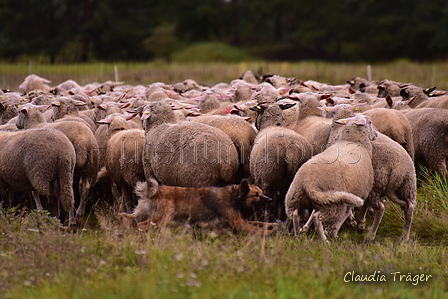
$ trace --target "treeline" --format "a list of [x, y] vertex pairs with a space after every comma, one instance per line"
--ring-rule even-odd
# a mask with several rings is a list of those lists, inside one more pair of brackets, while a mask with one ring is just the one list
[[85, 62], [94, 60], [115, 61], [147, 61], [157, 58], [169, 60], [174, 52], [198, 42], [222, 42], [239, 48], [259, 59], [286, 61], [315, 59], [333, 61], [385, 61], [402, 58], [421, 61], [448, 59], [448, 0], [392, 0], [386, 1], [364, 0], [317, 0], [313, 1], [291, 0], [174, 0], [170, 1], [150, 0], [0, 0], [0, 60], [17, 61], [24, 57], [45, 57], [50, 62]]

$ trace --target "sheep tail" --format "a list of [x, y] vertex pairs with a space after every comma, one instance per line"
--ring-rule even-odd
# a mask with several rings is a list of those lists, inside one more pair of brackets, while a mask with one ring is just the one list
[[343, 191], [324, 191], [310, 190], [309, 195], [317, 204], [324, 205], [344, 203], [356, 207], [361, 207], [364, 203], [363, 199], [351, 193]]
[[158, 182], [155, 179], [151, 178], [144, 182], [137, 182], [135, 186], [134, 191], [137, 196], [142, 199], [149, 199], [155, 196], [158, 192], [159, 186]]

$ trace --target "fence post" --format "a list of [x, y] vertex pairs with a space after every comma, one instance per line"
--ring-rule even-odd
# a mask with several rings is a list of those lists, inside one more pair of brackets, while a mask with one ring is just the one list
[[119, 82], [119, 81], [118, 66], [116, 65], [114, 66], [115, 78], [115, 82]]
[[372, 81], [371, 65], [367, 65], [366, 71], [367, 79], [369, 82]]

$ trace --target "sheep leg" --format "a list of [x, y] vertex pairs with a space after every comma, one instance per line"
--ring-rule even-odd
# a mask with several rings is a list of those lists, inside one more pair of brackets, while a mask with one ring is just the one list
[[90, 180], [89, 179], [85, 177], [81, 177], [80, 179], [79, 186], [80, 202], [78, 208], [76, 212], [76, 216], [79, 217], [83, 216], [85, 213], [85, 209], [88, 199], [89, 192], [91, 184]]
[[313, 221], [316, 214], [316, 212], [317, 211], [313, 210], [308, 220], [304, 225], [299, 231], [299, 233], [303, 233], [307, 232], [312, 221]]
[[374, 240], [380, 223], [383, 217], [385, 209], [384, 204], [380, 201], [382, 200], [378, 200], [375, 204], [374, 206], [375, 216], [372, 224], [369, 229], [369, 231], [364, 240], [367, 241], [372, 241]]
[[39, 194], [35, 191], [31, 191], [32, 196], [34, 199], [36, 206], [37, 210], [42, 211], [43, 209], [43, 207], [40, 200]]
[[300, 217], [297, 209], [296, 209], [293, 211], [292, 218], [294, 232], [294, 236], [298, 236], [300, 229], [299, 227], [300, 223]]
[[358, 233], [362, 233], [365, 229], [365, 225], [367, 212], [369, 207], [367, 203], [365, 202], [363, 206], [361, 208], [357, 218], [357, 227]]
[[403, 229], [402, 234], [400, 237], [400, 242], [407, 241], [409, 240], [409, 235], [413, 217], [414, 205], [414, 204], [409, 201], [399, 199], [395, 193], [391, 191], [386, 194], [387, 197], [393, 202], [397, 204], [403, 209], [405, 216], [405, 224]]
[[321, 221], [319, 218], [319, 217], [322, 213], [319, 211], [320, 212], [316, 212], [313, 216], [314, 220], [314, 224], [317, 230], [318, 234], [322, 240], [322, 241], [327, 242], [329, 242], [325, 234], [322, 222]]
[[412, 222], [413, 216], [414, 206], [415, 205], [410, 202], [409, 201], [407, 207], [403, 207], [403, 208], [405, 215], [406, 220], [405, 225], [403, 229], [402, 235], [400, 237], [400, 242], [405, 242], [409, 240], [409, 236]]

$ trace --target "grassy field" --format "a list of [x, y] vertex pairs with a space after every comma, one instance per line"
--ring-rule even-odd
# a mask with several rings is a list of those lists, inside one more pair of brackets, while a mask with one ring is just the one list
[[[439, 178], [432, 178], [419, 189], [410, 242], [399, 245], [398, 240], [404, 221], [401, 209], [386, 201], [386, 213], [375, 242], [367, 244], [363, 243], [363, 235], [346, 228], [342, 229], [339, 236], [329, 244], [323, 244], [312, 229], [308, 235], [295, 238], [285, 231], [282, 224], [274, 235], [267, 237], [235, 234], [225, 228], [197, 227], [193, 228], [174, 226], [168, 233], [152, 232], [122, 231], [114, 214], [106, 207], [96, 208], [94, 216], [96, 224], [87, 229], [72, 232], [60, 227], [58, 220], [48, 217], [45, 212], [9, 210], [0, 210], [0, 286], [3, 298], [286, 298], [448, 298], [448, 239], [448, 207], [447, 203], [448, 191], [446, 181]], [[361, 276], [372, 281], [358, 281]]]
[[[52, 65], [35, 63], [31, 62], [27, 63], [12, 64], [0, 63], [0, 87], [16, 90], [26, 76], [33, 73], [50, 80], [54, 86], [70, 78], [82, 85], [93, 82], [102, 82], [116, 79], [115, 69], [117, 69], [118, 80], [132, 85], [141, 84], [149, 84], [156, 82], [174, 83], [188, 79], [193, 79], [200, 83], [210, 86], [220, 82], [228, 82], [240, 76], [245, 71], [249, 69], [253, 70], [260, 74], [273, 74], [296, 77], [300, 80], [314, 80], [330, 84], [343, 84], [348, 80], [356, 76], [366, 77], [366, 64], [327, 63], [323, 62], [299, 62], [295, 63], [281, 62], [204, 63], [174, 63], [170, 64], [162, 63], [98, 63], [67, 65]], [[436, 87], [442, 90], [448, 90], [448, 62], [436, 63], [415, 63], [407, 61], [399, 61], [385, 64], [371, 66], [372, 72], [372, 80], [379, 80], [388, 79], [400, 82], [409, 82], [424, 87]]]
[[[327, 245], [320, 242], [312, 229], [308, 235], [296, 238], [287, 233], [282, 225], [274, 235], [268, 237], [234, 234], [229, 229], [173, 227], [170, 233], [121, 231], [115, 215], [108, 207], [97, 206], [90, 219], [93, 224], [86, 229], [71, 231], [62, 228], [57, 220], [44, 213], [14, 209], [0, 209], [0, 298], [245, 298], [448, 298], [448, 186], [446, 180], [436, 177], [428, 179], [419, 189], [410, 242], [399, 245], [398, 241], [404, 222], [402, 211], [390, 202], [385, 202], [386, 212], [375, 242], [368, 244], [363, 243], [363, 235], [346, 228], [341, 229], [339, 237]], [[211, 85], [222, 81], [227, 82], [237, 77], [247, 69], [325, 82], [338, 85], [355, 76], [365, 76], [365, 65], [305, 62], [301, 63], [255, 63], [176, 65], [152, 64], [118, 64], [119, 79], [130, 84], [148, 84], [158, 81], [172, 83], [189, 78]], [[72, 78], [82, 84], [96, 81], [114, 80], [114, 64], [102, 64], [55, 66], [20, 64], [14, 65], [0, 64], [0, 80], [3, 88], [16, 89], [27, 74], [34, 73], [51, 80], [56, 84]], [[418, 64], [402, 61], [384, 65], [372, 66], [373, 80], [388, 79], [448, 90], [448, 64]], [[375, 280], [361, 282], [360, 278]]]

